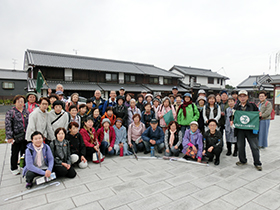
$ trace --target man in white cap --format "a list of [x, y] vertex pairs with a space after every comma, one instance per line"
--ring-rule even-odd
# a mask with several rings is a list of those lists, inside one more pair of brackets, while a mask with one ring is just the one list
[[[246, 138], [250, 146], [252, 153], [254, 161], [254, 164], [257, 170], [260, 171], [262, 170], [262, 164], [260, 161], [260, 157], [258, 145], [257, 133], [254, 133], [254, 130], [250, 130], [240, 129], [235, 128], [235, 130], [237, 137], [238, 154], [239, 160], [239, 161], [235, 164], [239, 166], [246, 165], [247, 163], [245, 148], [246, 144], [245, 143], [245, 138]], [[248, 92], [245, 90], [240, 90], [238, 94], [239, 103], [236, 104], [233, 109], [235, 110], [246, 111], [258, 111], [258, 110], [257, 106], [253, 103], [248, 102]], [[233, 125], [233, 117], [231, 120], [231, 125]]]

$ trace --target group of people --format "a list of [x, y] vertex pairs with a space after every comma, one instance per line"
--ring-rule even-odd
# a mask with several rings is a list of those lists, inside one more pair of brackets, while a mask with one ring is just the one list
[[[13, 100], [15, 106], [6, 113], [5, 125], [7, 143], [12, 143], [11, 164], [11, 170], [14, 175], [20, 174], [18, 167], [18, 159], [25, 154], [26, 165], [22, 174], [26, 176], [27, 188], [31, 188], [34, 177], [41, 175], [48, 177], [54, 171], [58, 177], [62, 176], [72, 178], [76, 176], [74, 164], [83, 169], [87, 167], [88, 161], [99, 162], [103, 161], [106, 156], [118, 155], [122, 156], [140, 152], [149, 153], [154, 149], [159, 153], [164, 152], [165, 156], [178, 156], [182, 152], [184, 158], [200, 162], [204, 159], [208, 161], [214, 161], [214, 165], [219, 165], [224, 142], [223, 137], [224, 131], [226, 137], [227, 155], [239, 156], [239, 161], [235, 164], [242, 165], [247, 163], [245, 152], [245, 137], [248, 141], [254, 158], [254, 164], [258, 170], [262, 170], [259, 154], [259, 147], [267, 147], [267, 138], [272, 107], [271, 103], [267, 101], [265, 92], [259, 92], [260, 102], [258, 106], [248, 102], [248, 91], [233, 91], [230, 97], [225, 90], [216, 95], [212, 94], [207, 95], [203, 89], [199, 91], [195, 102], [191, 93], [178, 94], [178, 87], [173, 87], [172, 94], [163, 98], [159, 95], [154, 96], [144, 91], [134, 99], [132, 94], [125, 94], [124, 88], [120, 88], [118, 97], [115, 91], [111, 91], [109, 99], [105, 101], [101, 96], [101, 92], [96, 90], [93, 97], [88, 99], [85, 104], [79, 104], [79, 93], [73, 93], [67, 102], [63, 97], [63, 85], [58, 85], [54, 94], [49, 91], [48, 97], [43, 97], [37, 100], [37, 94], [30, 92], [26, 96], [18, 95]], [[234, 110], [259, 111], [260, 121], [259, 135], [254, 133], [250, 130], [234, 129], [233, 124]], [[234, 150], [232, 153], [232, 145], [234, 145]]]

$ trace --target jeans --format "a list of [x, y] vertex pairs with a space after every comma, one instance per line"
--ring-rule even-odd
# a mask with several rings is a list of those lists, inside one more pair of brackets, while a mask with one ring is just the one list
[[108, 142], [104, 141], [102, 141], [100, 146], [100, 150], [104, 157], [106, 154], [110, 155], [114, 155], [114, 149], [113, 147], [111, 151], [108, 151], [109, 146]]
[[149, 142], [145, 141], [143, 141], [145, 146], [146, 151], [149, 152], [150, 152], [150, 149], [152, 146], [156, 148], [154, 149], [157, 149], [158, 152], [162, 150], [164, 147], [164, 143], [163, 142], [158, 144], [153, 145]]
[[259, 128], [258, 145], [258, 146], [262, 147], [266, 147], [268, 146], [267, 142], [269, 129], [270, 123], [270, 119], [266, 120], [260, 120]]
[[173, 148], [175, 147], [173, 146], [172, 145], [171, 149], [169, 145], [168, 148], [165, 148], [169, 150], [169, 152], [166, 152], [165, 150], [165, 156], [173, 156], [173, 155], [177, 157], [178, 157], [180, 152], [178, 147], [178, 149]]

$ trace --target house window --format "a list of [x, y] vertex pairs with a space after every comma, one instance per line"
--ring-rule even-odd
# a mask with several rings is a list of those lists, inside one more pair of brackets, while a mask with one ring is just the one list
[[217, 84], [219, 84], [220, 83], [220, 79], [218, 77], [217, 79]]
[[118, 77], [117, 74], [111, 73], [113, 74], [107, 73], [106, 73], [105, 77], [106, 81], [117, 81]]
[[159, 82], [159, 81], [158, 77], [150, 77], [150, 83], [153, 84], [158, 84]]
[[168, 85], [166, 84], [172, 84], [172, 79], [168, 78], [164, 78], [164, 84]]
[[14, 89], [14, 82], [3, 82], [2, 84], [2, 88], [5, 89]]
[[208, 84], [214, 84], [214, 78], [210, 77], [208, 77]]
[[223, 85], [223, 80], [221, 78], [221, 85]]
[[194, 80], [192, 81], [196, 83], [197, 81], [197, 77], [195, 76], [190, 76], [189, 79], [189, 83], [191, 83], [191, 79], [192, 79]]
[[125, 82], [130, 82], [134, 83], [136, 80], [136, 79], [135, 75], [125, 75]]

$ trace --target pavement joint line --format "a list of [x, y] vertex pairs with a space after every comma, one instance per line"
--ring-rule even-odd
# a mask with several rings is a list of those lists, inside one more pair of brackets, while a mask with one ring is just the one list
[[4, 171], [6, 158], [7, 154], [7, 150], [8, 144], [6, 144], [6, 147], [4, 157], [3, 164], [1, 172], [0, 185], [1, 187], [3, 175]]

